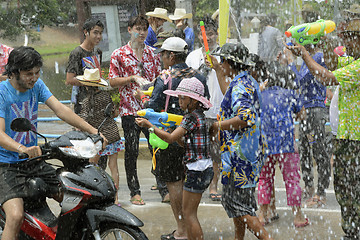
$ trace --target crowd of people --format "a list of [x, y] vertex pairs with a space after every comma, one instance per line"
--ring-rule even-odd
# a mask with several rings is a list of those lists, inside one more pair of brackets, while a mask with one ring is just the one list
[[[107, 81], [101, 79], [102, 53], [96, 46], [101, 42], [104, 25], [99, 19], [89, 18], [83, 25], [84, 41], [70, 53], [65, 84], [73, 86], [74, 112], [61, 104], [39, 78], [42, 59], [39, 53], [30, 47], [11, 48], [0, 45], [0, 70], [6, 80], [0, 83], [0, 200], [7, 217], [2, 239], [17, 239], [23, 218], [24, 183], [29, 176], [37, 175], [57, 190], [48, 195], [61, 200], [61, 190], [53, 169], [43, 162], [30, 165], [18, 157], [18, 153], [27, 153], [30, 158], [42, 154], [35, 137], [16, 138], [10, 127], [11, 121], [26, 111], [32, 111], [36, 127], [38, 101], [45, 102], [60, 118], [80, 130], [97, 134], [97, 127], [105, 120], [104, 108], [112, 104], [114, 116], [120, 116], [125, 142], [121, 141], [118, 127], [114, 119], [108, 118], [100, 132], [105, 141], [103, 150], [89, 161], [97, 165], [103, 156], [108, 156], [108, 165], [116, 186], [120, 186], [117, 160], [118, 152], [125, 149], [124, 160], [127, 183], [130, 193], [130, 202], [135, 205], [145, 205], [137, 173], [137, 161], [141, 131], [149, 140], [149, 133], [153, 133], [170, 145], [155, 154], [156, 164], [153, 173], [163, 202], [169, 202], [176, 222], [176, 231], [162, 235], [160, 239], [203, 239], [204, 235], [197, 214], [198, 207], [204, 192], [209, 188], [209, 199], [221, 202], [228, 216], [233, 219], [236, 239], [244, 239], [247, 227], [258, 239], [272, 239], [264, 226], [280, 218], [276, 211], [274, 183], [275, 166], [278, 162], [285, 183], [287, 203], [293, 210], [295, 228], [307, 227], [311, 221], [302, 214], [302, 207], [320, 207], [326, 205], [326, 190], [329, 186], [333, 167], [335, 196], [340, 206], [344, 239], [360, 239], [360, 184], [360, 165], [358, 152], [360, 148], [360, 85], [360, 12], [354, 11], [359, 6], [354, 6], [344, 13], [344, 18], [337, 30], [339, 45], [346, 45], [347, 60], [334, 64], [330, 49], [335, 45], [325, 38], [327, 50], [319, 44], [281, 44], [285, 38], [274, 26], [273, 15], [265, 19], [259, 41], [259, 54], [252, 54], [243, 43], [227, 43], [220, 47], [218, 43], [218, 23], [216, 18], [207, 16], [203, 19], [210, 55], [206, 51], [199, 24], [196, 29], [201, 47], [194, 50], [195, 33], [187, 21], [193, 16], [184, 9], [177, 9], [169, 17], [166, 9], [156, 8], [145, 16], [137, 15], [128, 21], [129, 42], [112, 53]], [[137, 112], [148, 107], [157, 112], [163, 111], [183, 116], [180, 125], [164, 130], [145, 119], [138, 117]], [[331, 100], [330, 122], [333, 129], [333, 148], [330, 153], [326, 145], [325, 123], [328, 115], [325, 100], [330, 95], [326, 86], [339, 85]], [[299, 143], [295, 143], [295, 119], [300, 120]], [[303, 19], [309, 22], [314, 20], [310, 10], [303, 8]], [[315, 160], [318, 174], [318, 187], [314, 187], [313, 160]], [[163, 25], [172, 21], [176, 24], [173, 31], [165, 31]], [[151, 97], [145, 96], [143, 86], [153, 86]], [[305, 185], [303, 191], [300, 186], [301, 174]], [[220, 195], [218, 184], [219, 178], [223, 187]], [[301, 58], [303, 62], [299, 67], [295, 58]], [[115, 204], [121, 205], [116, 197]]]

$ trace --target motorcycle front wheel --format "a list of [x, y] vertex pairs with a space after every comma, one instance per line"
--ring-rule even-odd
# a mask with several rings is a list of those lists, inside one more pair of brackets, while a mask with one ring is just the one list
[[107, 222], [100, 225], [100, 235], [102, 240], [148, 240], [148, 239], [144, 233], [140, 228], [132, 226], [128, 226], [117, 223], [111, 222]]

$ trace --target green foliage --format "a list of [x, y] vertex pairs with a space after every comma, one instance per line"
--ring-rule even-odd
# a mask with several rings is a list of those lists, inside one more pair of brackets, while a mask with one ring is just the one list
[[32, 29], [39, 27], [55, 25], [62, 23], [69, 19], [69, 16], [73, 14], [75, 10], [75, 0], [20, 0], [22, 1], [12, 0], [7, 5], [5, 9], [0, 9], [0, 37], [13, 40], [18, 35], [25, 32], [33, 39], [39, 38], [36, 34], [32, 33]]
[[196, 6], [196, 11], [194, 11], [195, 15], [194, 18], [196, 19], [200, 19], [206, 15], [210, 15], [211, 16], [219, 7], [219, 0], [199, 0]]

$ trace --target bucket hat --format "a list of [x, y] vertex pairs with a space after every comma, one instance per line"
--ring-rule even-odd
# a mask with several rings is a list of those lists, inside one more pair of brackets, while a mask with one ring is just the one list
[[157, 47], [161, 47], [164, 42], [167, 38], [174, 37], [174, 33], [169, 31], [163, 31], [165, 32], [160, 32], [157, 36], [157, 42], [152, 46]]
[[211, 55], [219, 56], [232, 61], [246, 65], [251, 66], [255, 66], [255, 63], [251, 61], [251, 56], [248, 49], [245, 45], [240, 42], [238, 43], [227, 43], [222, 46], [220, 50], [220, 52], [214, 53]]
[[155, 8], [154, 11], [151, 12], [147, 12], [146, 14], [147, 16], [159, 18], [164, 19], [170, 22], [171, 22], [171, 20], [168, 16], [167, 14], [167, 10], [163, 8]]
[[75, 77], [83, 84], [89, 86], [108, 86], [108, 84], [104, 79], [100, 78], [100, 73], [98, 68], [93, 68], [95, 69], [85, 69], [84, 74], [85, 75], [80, 75]]
[[187, 53], [188, 49], [188, 46], [186, 42], [182, 39], [178, 37], [170, 37], [166, 39], [161, 46], [162, 47], [157, 49], [156, 48], [155, 53], [159, 53], [165, 50], [175, 52], [182, 52]]
[[169, 17], [171, 20], [175, 20], [186, 19], [192, 18], [192, 13], [186, 13], [186, 10], [183, 8], [176, 8], [173, 15], [169, 15]]
[[165, 90], [164, 93], [168, 95], [178, 97], [178, 95], [180, 95], [187, 96], [200, 102], [201, 102], [206, 109], [207, 109], [213, 106], [212, 105], [208, 99], [204, 97], [204, 86], [197, 78], [193, 77], [191, 78], [184, 78], [180, 83], [176, 90]]

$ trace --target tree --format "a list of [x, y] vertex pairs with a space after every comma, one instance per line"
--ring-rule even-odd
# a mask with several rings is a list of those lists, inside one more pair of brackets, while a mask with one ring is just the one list
[[32, 36], [31, 29], [41, 26], [42, 27], [46, 25], [49, 26], [57, 24], [67, 19], [70, 13], [74, 11], [68, 11], [75, 6], [74, 0], [22, 0], [9, 0], [4, 9], [0, 9], [0, 24], [1, 28], [0, 33], [0, 37], [9, 39], [13, 39], [20, 34], [25, 32]]

